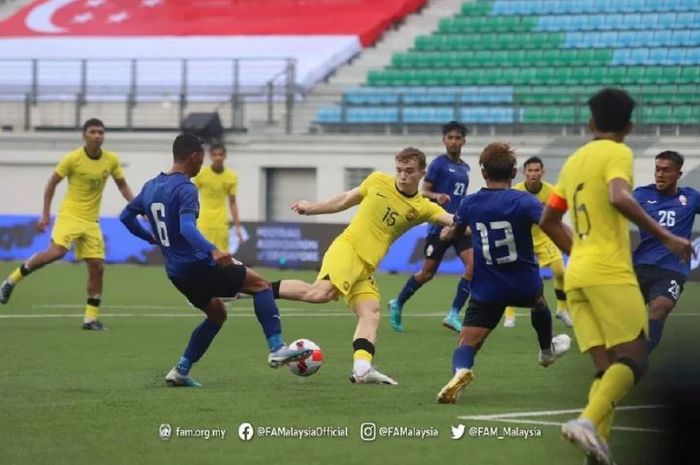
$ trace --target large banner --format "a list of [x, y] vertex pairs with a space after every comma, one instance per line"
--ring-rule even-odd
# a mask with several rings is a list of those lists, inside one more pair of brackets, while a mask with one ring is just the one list
[[[280, 223], [253, 222], [244, 224], [244, 242], [239, 244], [236, 236], [232, 230], [230, 239], [231, 251], [237, 259], [251, 266], [263, 266], [296, 269], [319, 269], [324, 253], [334, 239], [345, 228], [346, 224]], [[0, 260], [24, 260], [32, 254], [45, 249], [50, 241], [50, 232], [40, 233], [35, 228], [37, 216], [19, 215], [2, 215], [0, 219]], [[104, 235], [106, 251], [106, 262], [113, 263], [162, 264], [162, 258], [159, 249], [131, 235], [117, 218], [101, 218], [100, 223]], [[380, 271], [392, 273], [413, 273], [419, 270], [422, 264], [427, 225], [420, 225], [408, 231], [393, 244], [379, 266]], [[462, 274], [463, 265], [452, 249], [448, 249], [437, 272], [448, 274]], [[694, 234], [694, 245], [697, 255], [691, 262], [690, 280], [700, 281], [700, 234]], [[552, 277], [550, 271], [546, 269], [541, 271], [544, 278]], [[632, 232], [632, 243], [637, 244], [639, 234]], [[66, 260], [76, 260], [72, 251], [67, 255]]]

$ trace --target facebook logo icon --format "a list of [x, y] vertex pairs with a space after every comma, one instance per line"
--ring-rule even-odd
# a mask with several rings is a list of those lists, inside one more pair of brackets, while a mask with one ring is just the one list
[[253, 424], [246, 422], [240, 424], [238, 431], [239, 438], [243, 441], [249, 441], [253, 438], [254, 432]]

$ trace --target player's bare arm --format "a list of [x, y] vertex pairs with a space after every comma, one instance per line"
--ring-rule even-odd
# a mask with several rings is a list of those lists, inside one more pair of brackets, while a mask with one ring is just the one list
[[237, 204], [236, 195], [229, 195], [229, 208], [232, 221], [235, 228], [236, 233], [239, 243], [242, 243], [244, 240], [241, 228], [239, 217]]
[[56, 187], [63, 179], [63, 177], [54, 172], [48, 181], [45, 187], [44, 193], [42, 215], [36, 225], [37, 230], [43, 233], [46, 229], [50, 222], [50, 211], [52, 200], [55, 194]]
[[563, 221], [563, 216], [566, 210], [557, 209], [550, 205], [546, 205], [541, 219], [539, 225], [541, 229], [555, 244], [560, 250], [567, 254], [570, 254], [573, 241], [573, 234], [571, 230]]
[[121, 194], [126, 200], [128, 203], [132, 200], [134, 196], [132, 191], [125, 179], [126, 178], [118, 178], [120, 179], [115, 178], [114, 180]]
[[658, 224], [655, 220], [648, 215], [632, 196], [629, 184], [623, 179], [617, 178], [611, 180], [608, 184], [608, 197], [611, 204], [623, 215], [642, 229], [646, 230], [658, 239], [670, 250], [684, 260], [688, 261], [695, 253], [691, 243], [688, 239], [674, 235], [667, 229]]
[[433, 192], [433, 184], [427, 181], [422, 181], [422, 195], [427, 198], [436, 201], [440, 205], [444, 205], [448, 203], [451, 199], [449, 195], [443, 193]]
[[327, 200], [315, 202], [309, 202], [305, 200], [299, 201], [292, 205], [291, 209], [301, 215], [314, 215], [335, 213], [346, 210], [360, 203], [362, 199], [359, 187], [349, 190]]

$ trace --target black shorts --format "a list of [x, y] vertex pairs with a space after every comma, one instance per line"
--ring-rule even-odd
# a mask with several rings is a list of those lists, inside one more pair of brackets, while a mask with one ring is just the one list
[[428, 259], [434, 260], [440, 262], [449, 247], [454, 247], [455, 252], [458, 256], [462, 251], [473, 248], [471, 236], [463, 235], [448, 241], [442, 241], [439, 234], [430, 234], [426, 237], [426, 241], [424, 251], [424, 256]]
[[686, 278], [683, 274], [650, 265], [640, 265], [635, 267], [635, 271], [645, 303], [648, 303], [658, 297], [662, 296], [667, 298], [676, 304], [682, 292]]
[[169, 278], [175, 286], [188, 300], [192, 305], [200, 309], [205, 309], [209, 304], [212, 298], [219, 297], [234, 297], [241, 289], [245, 280], [246, 274], [246, 269], [245, 265], [233, 265], [225, 267], [213, 266], [185, 279]]
[[507, 306], [511, 306], [527, 308], [531, 308], [536, 305], [542, 294], [539, 296], [517, 302], [513, 302], [506, 304], [500, 304], [481, 302], [470, 299], [463, 322], [463, 327], [478, 327], [487, 328], [493, 330], [499, 323]]

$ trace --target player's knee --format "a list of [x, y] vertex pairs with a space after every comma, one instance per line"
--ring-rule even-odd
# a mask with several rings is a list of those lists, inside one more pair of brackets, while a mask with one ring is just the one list
[[674, 307], [674, 303], [670, 300], [666, 298], [657, 298], [652, 301], [649, 306], [650, 314], [651, 319], [665, 319], [670, 313]]
[[416, 280], [422, 283], [424, 283], [429, 281], [433, 278], [435, 274], [435, 270], [420, 270], [416, 275]]
[[617, 362], [625, 365], [629, 367], [632, 372], [634, 376], [634, 383], [637, 384], [641, 378], [646, 372], [648, 369], [648, 358], [646, 356], [636, 360], [629, 357], [622, 357], [618, 358]]
[[320, 288], [311, 288], [306, 294], [304, 301], [312, 303], [327, 303], [334, 299], [334, 292], [331, 290]]
[[89, 260], [88, 265], [89, 270], [92, 275], [102, 276], [104, 273], [104, 263], [101, 261], [90, 261]]
[[212, 299], [207, 309], [207, 318], [211, 321], [219, 325], [223, 325], [227, 319], [227, 312], [225, 307], [223, 303], [220, 299]]

